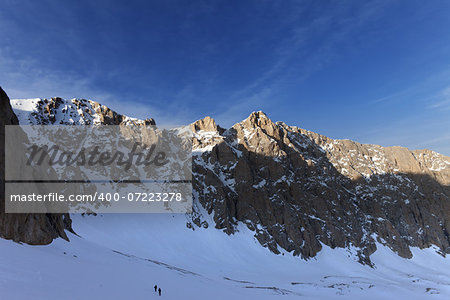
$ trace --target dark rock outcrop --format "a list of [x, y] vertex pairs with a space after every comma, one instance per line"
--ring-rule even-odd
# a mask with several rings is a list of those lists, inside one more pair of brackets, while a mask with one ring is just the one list
[[[51, 243], [53, 239], [60, 237], [68, 240], [65, 230], [72, 231], [70, 216], [67, 214], [6, 214], [5, 211], [5, 138], [5, 125], [19, 125], [18, 120], [11, 107], [9, 98], [4, 91], [0, 87], [0, 177], [0, 236], [3, 238], [25, 243], [39, 245]], [[19, 160], [17, 163], [20, 164]]]

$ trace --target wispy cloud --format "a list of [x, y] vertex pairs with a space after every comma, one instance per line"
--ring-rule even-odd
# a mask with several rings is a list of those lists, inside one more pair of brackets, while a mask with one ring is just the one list
[[414, 90], [414, 88], [409, 88], [399, 91], [393, 93], [370, 101], [371, 104], [376, 104], [388, 102], [397, 101], [400, 99], [402, 99], [406, 96], [411, 94]]
[[[304, 14], [308, 7], [303, 5], [298, 6], [285, 18], [292, 22], [293, 29], [291, 34], [283, 40], [275, 50], [275, 58], [272, 64], [256, 78], [247, 85], [228, 96], [229, 102], [237, 102], [240, 104], [232, 106], [224, 105], [221, 113], [217, 115], [218, 120], [228, 126], [239, 119], [244, 109], [246, 115], [253, 110], [258, 110], [278, 100], [284, 84], [300, 83], [308, 78], [323, 68], [338, 55], [336, 49], [338, 44], [359, 30], [368, 22], [377, 18], [377, 14], [385, 7], [387, 1], [369, 1], [358, 10], [352, 17], [348, 17], [348, 7], [339, 6], [318, 16], [307, 25], [295, 26], [300, 16]], [[321, 40], [311, 47], [315, 40], [322, 35], [328, 37]]]
[[[301, 111], [304, 103], [312, 114], [320, 115], [320, 120], [307, 122], [321, 128], [333, 128], [343, 137], [354, 138], [363, 142], [406, 145], [412, 148], [422, 146], [440, 151], [449, 144], [446, 140], [449, 124], [445, 114], [450, 108], [450, 92], [447, 88], [450, 71], [437, 73], [446, 67], [442, 64], [429, 72], [436, 75], [418, 72], [414, 78], [415, 82], [401, 78], [392, 81], [386, 78], [384, 87], [379, 86], [381, 79], [369, 86], [369, 92], [382, 91], [387, 93], [371, 101], [349, 100], [344, 105], [356, 105], [344, 112], [336, 103], [346, 96], [352, 97], [352, 91], [336, 94], [319, 91], [325, 99], [320, 104], [330, 105], [322, 112], [311, 99], [301, 99], [302, 95], [314, 96], [314, 90], [321, 87], [322, 79], [333, 86], [334, 64], [339, 65], [355, 55], [357, 59], [368, 58], [358, 54], [359, 41], [382, 45], [392, 40], [384, 37], [384, 33], [394, 34], [390, 25], [381, 25], [380, 18], [387, 19], [385, 12], [392, 2], [384, 0], [313, 5], [309, 2], [297, 2], [291, 7], [285, 2], [265, 2], [261, 5], [245, 7], [244, 11], [231, 11], [222, 15], [221, 7], [206, 1], [191, 7], [187, 14], [181, 5], [174, 10], [169, 5], [160, 12], [180, 22], [168, 21], [164, 18], [133, 23], [135, 14], [139, 14], [140, 4], [133, 7], [114, 5], [105, 7], [104, 3], [87, 2], [85, 6], [51, 5], [50, 13], [58, 16], [50, 21], [45, 18], [20, 20], [21, 16], [31, 13], [30, 8], [15, 7], [15, 15], [2, 8], [0, 15], [0, 68], [0, 83], [12, 98], [26, 98], [59, 96], [65, 98], [90, 98], [132, 117], [156, 119], [157, 123], [188, 123], [208, 115], [215, 117], [220, 125], [228, 127], [248, 116], [251, 111], [263, 109], [273, 117], [297, 126], [306, 113]], [[79, 21], [77, 10], [89, 11], [96, 18], [94, 30]], [[361, 121], [361, 114], [371, 119], [353, 132], [349, 125], [356, 120]], [[259, 23], [273, 13], [276, 18], [273, 28]], [[376, 47], [371, 55], [381, 63], [392, 59], [378, 56]], [[133, 24], [122, 24], [121, 13], [122, 8]], [[384, 71], [360, 70], [378, 77]], [[358, 66], [352, 65], [348, 72], [359, 71]], [[394, 21], [394, 25], [402, 26], [410, 24]], [[291, 107], [300, 110], [299, 114], [289, 111]], [[333, 72], [329, 77], [324, 70], [328, 68]], [[361, 87], [355, 86], [355, 94], [361, 92]], [[251, 15], [246, 13], [249, 7], [253, 8]], [[205, 24], [218, 26], [211, 30]], [[368, 113], [377, 109], [377, 115]]]
[[0, 79], [5, 90], [10, 98], [42, 98], [61, 97], [66, 99], [79, 98], [83, 98], [93, 100], [105, 105], [121, 114], [142, 119], [147, 118], [154, 118], [160, 124], [167, 124], [178, 123], [174, 125], [188, 123], [188, 117], [180, 111], [166, 106], [163, 110], [147, 103], [142, 103], [135, 99], [126, 98], [122, 95], [116, 95], [100, 89], [95, 88], [92, 83], [94, 78], [86, 77], [82, 78], [54, 70], [44, 70], [31, 59], [27, 60], [22, 60], [19, 65], [16, 60], [9, 61], [3, 57], [0, 61], [0, 69], [4, 70], [8, 70], [8, 76]]
[[79, 97], [93, 97], [107, 99], [112, 95], [98, 90], [90, 86], [90, 77], [78, 77], [71, 74], [52, 69], [43, 68], [41, 64], [34, 59], [30, 58], [12, 59], [3, 54], [3, 49], [0, 48], [0, 68], [2, 71], [0, 79], [4, 88], [12, 98], [52, 97], [57, 96], [68, 98]]
[[436, 97], [438, 100], [433, 103], [428, 106], [433, 109], [446, 110], [450, 110], [450, 87], [448, 87], [440, 92]]

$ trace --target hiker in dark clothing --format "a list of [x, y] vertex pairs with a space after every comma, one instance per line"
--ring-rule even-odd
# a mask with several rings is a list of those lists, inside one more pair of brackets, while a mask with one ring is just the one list
[[160, 297], [161, 295], [161, 288], [158, 288], [158, 291]]
[[157, 285], [155, 285], [154, 288], [155, 292], [157, 292]]

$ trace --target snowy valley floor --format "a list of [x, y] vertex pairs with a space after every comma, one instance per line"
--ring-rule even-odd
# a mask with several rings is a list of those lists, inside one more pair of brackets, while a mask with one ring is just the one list
[[[186, 228], [186, 217], [182, 215], [142, 215], [102, 215], [85, 217], [74, 215], [73, 227], [80, 236], [70, 235], [70, 243], [60, 239], [47, 246], [31, 246], [0, 239], [0, 298], [5, 299], [210, 299], [418, 299], [450, 299], [450, 257], [443, 258], [432, 249], [421, 250], [413, 249], [414, 258], [410, 260], [400, 258], [387, 248], [378, 245], [378, 251], [372, 256], [376, 269], [357, 263], [349, 250], [324, 248], [315, 259], [305, 261], [288, 253], [284, 255], [275, 255], [259, 245], [249, 230], [242, 226], [239, 233], [229, 236], [213, 228], [194, 230]], [[162, 288], [162, 296], [159, 298], [152, 288], [156, 284]]]

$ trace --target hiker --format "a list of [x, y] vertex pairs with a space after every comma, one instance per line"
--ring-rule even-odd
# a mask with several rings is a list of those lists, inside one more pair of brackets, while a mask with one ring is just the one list
[[161, 288], [158, 288], [158, 291], [160, 297], [161, 295]]
[[155, 283], [154, 289], [156, 293], [157, 291], [157, 285]]

